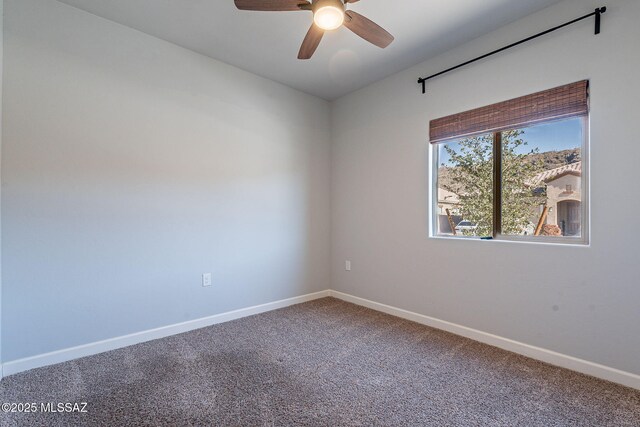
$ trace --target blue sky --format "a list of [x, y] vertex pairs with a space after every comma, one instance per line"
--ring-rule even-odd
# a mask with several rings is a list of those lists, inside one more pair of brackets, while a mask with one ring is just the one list
[[573, 119], [540, 125], [525, 129], [523, 137], [529, 143], [526, 152], [537, 147], [540, 152], [557, 151], [581, 147], [582, 143], [582, 118]]
[[[582, 118], [571, 119], [534, 126], [524, 129], [525, 133], [521, 136], [529, 144], [520, 148], [519, 153], [526, 153], [537, 147], [541, 153], [549, 151], [559, 151], [567, 149], [578, 148], [582, 146], [583, 139], [582, 132]], [[440, 147], [440, 153], [439, 164], [448, 163], [449, 158], [445, 150]]]

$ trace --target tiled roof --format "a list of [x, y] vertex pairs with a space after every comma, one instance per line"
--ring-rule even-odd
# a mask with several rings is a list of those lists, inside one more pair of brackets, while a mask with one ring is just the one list
[[566, 174], [581, 175], [582, 169], [582, 162], [581, 161], [566, 165], [540, 173], [535, 176], [532, 181], [535, 183], [547, 182], [552, 181]]

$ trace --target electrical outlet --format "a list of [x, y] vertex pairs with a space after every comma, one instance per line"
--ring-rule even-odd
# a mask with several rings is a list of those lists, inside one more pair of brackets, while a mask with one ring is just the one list
[[207, 287], [212, 286], [212, 273], [204, 273], [202, 276], [202, 285], [203, 287]]
[[346, 260], [345, 263], [345, 270], [347, 271], [351, 271], [351, 262], [350, 260]]

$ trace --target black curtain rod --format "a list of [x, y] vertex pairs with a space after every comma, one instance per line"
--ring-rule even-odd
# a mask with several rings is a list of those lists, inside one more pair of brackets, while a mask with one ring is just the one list
[[599, 7], [593, 12], [563, 24], [542, 32], [519, 41], [481, 56], [427, 77], [421, 78], [418, 79], [418, 83], [422, 85], [422, 94], [426, 93], [426, 82], [431, 79], [478, 61], [511, 48], [547, 34], [567, 26], [591, 17], [595, 15], [595, 33], [596, 35], [600, 33], [601, 21], [601, 14], [606, 12], [606, 7]]

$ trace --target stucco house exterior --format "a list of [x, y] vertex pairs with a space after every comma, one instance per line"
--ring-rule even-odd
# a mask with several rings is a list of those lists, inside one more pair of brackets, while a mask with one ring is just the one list
[[457, 194], [439, 186], [437, 194], [438, 202], [438, 214], [442, 215], [446, 215], [446, 209], [450, 210], [451, 214], [458, 213], [459, 203], [459, 199]]
[[556, 225], [562, 230], [562, 234], [566, 236], [579, 236], [581, 232], [582, 200], [581, 198], [582, 192], [582, 161], [566, 165], [540, 173], [534, 178], [534, 182], [542, 184], [546, 184], [547, 192], [547, 207], [551, 208], [546, 219], [546, 223]]

